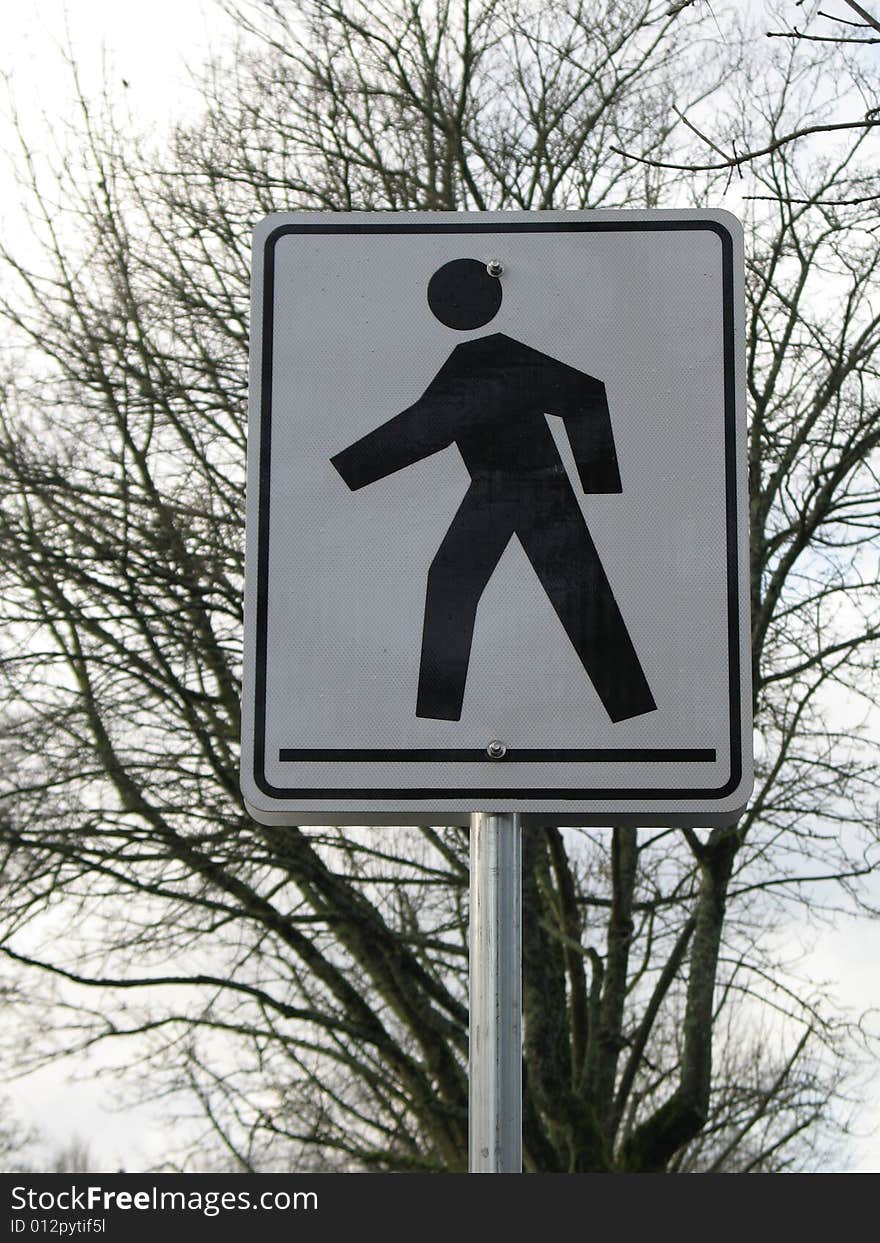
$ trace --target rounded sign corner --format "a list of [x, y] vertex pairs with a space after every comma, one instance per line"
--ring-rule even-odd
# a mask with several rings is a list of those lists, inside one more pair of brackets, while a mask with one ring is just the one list
[[706, 211], [704, 215], [711, 228], [725, 241], [733, 245], [737, 253], [742, 254], [744, 247], [744, 233], [742, 223], [736, 215], [727, 209], [719, 208]]

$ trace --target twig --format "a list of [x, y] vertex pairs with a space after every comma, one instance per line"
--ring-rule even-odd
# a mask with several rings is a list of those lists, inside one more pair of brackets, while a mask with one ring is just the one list
[[768, 38], [786, 38], [794, 40], [813, 41], [826, 43], [841, 44], [871, 45], [880, 43], [880, 38], [869, 37], [863, 38], [840, 36], [827, 36], [809, 35], [800, 31], [796, 27], [790, 32], [769, 31], [765, 33]]
[[872, 119], [812, 126], [793, 131], [761, 149], [732, 157], [726, 157], [722, 163], [704, 164], [677, 164], [638, 155], [613, 146], [608, 149], [624, 157], [649, 166], [679, 171], [713, 171], [728, 167], [736, 167], [773, 152], [797, 139], [818, 133], [829, 133], [841, 130], [873, 128], [879, 125], [880, 121]]

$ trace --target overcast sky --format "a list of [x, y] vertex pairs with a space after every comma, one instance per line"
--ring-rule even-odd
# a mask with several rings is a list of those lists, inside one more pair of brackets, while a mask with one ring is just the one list
[[[131, 110], [139, 128], [153, 128], [154, 134], [195, 109], [199, 97], [189, 82], [187, 64], [198, 69], [212, 49], [228, 42], [229, 23], [212, 0], [155, 0], [139, 5], [112, 0], [10, 0], [1, 7], [0, 32], [4, 69], [9, 75], [10, 95], [0, 94], [0, 150], [9, 150], [15, 142], [10, 123], [10, 105], [13, 100], [31, 142], [38, 146], [44, 119], [53, 126], [71, 116], [74, 93], [71, 75], [63, 60], [67, 49], [72, 51], [86, 96], [98, 93], [105, 78], [113, 93]], [[60, 1066], [5, 1087], [3, 1083], [4, 1068], [0, 1067], [0, 1096], [11, 1095], [19, 1120], [38, 1127], [57, 1148], [79, 1136], [104, 1169], [143, 1169], [163, 1159], [170, 1136], [153, 1108], [120, 1112], [114, 1107], [118, 1095], [111, 1081], [91, 1082], [89, 1075], [104, 1059], [100, 1054], [94, 1059], [79, 1058], [75, 1066]], [[0, 197], [0, 213], [6, 242], [22, 237], [17, 201], [7, 193]]]
[[29, 94], [49, 112], [62, 109], [70, 94], [69, 83], [59, 68], [59, 54], [70, 44], [88, 90], [100, 85], [105, 63], [112, 83], [121, 88], [124, 78], [134, 107], [153, 118], [171, 115], [188, 94], [185, 64], [199, 65], [209, 47], [220, 42], [229, 22], [211, 0], [150, 0], [149, 4], [121, 3], [117, 0], [29, 0], [25, 3], [4, 4], [3, 28], [4, 66], [10, 66], [17, 91]]

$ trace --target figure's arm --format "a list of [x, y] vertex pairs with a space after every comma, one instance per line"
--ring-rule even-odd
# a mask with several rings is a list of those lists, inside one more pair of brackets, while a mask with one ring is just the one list
[[450, 444], [452, 439], [447, 429], [448, 420], [443, 417], [442, 404], [430, 398], [430, 389], [418, 401], [331, 458], [332, 463], [350, 489], [356, 490], [419, 461]]
[[559, 371], [553, 374], [550, 412], [561, 415], [571, 445], [581, 484], [585, 493], [620, 493], [622, 489], [605, 387], [602, 382], [559, 363]]

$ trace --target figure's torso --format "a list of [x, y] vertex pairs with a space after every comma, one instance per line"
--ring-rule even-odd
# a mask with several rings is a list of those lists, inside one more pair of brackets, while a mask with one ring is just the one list
[[568, 368], [503, 334], [491, 334], [457, 345], [429, 390], [432, 398], [442, 400], [449, 416], [453, 437], [472, 476], [488, 473], [522, 477], [564, 474], [561, 460], [544, 412], [553, 412], [553, 393], [560, 385], [560, 374]]

